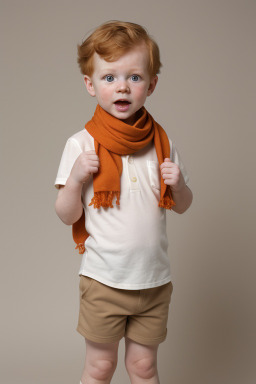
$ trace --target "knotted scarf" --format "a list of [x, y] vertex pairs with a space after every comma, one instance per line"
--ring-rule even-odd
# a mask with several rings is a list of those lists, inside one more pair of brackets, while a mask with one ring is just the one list
[[[140, 116], [134, 124], [130, 125], [116, 118], [97, 105], [94, 115], [90, 121], [86, 123], [85, 128], [94, 139], [95, 151], [99, 158], [100, 167], [97, 173], [93, 174], [93, 180], [94, 196], [89, 205], [93, 205], [95, 208], [106, 207], [113, 208], [112, 200], [116, 198], [116, 204], [120, 206], [120, 179], [122, 172], [122, 161], [121, 156], [132, 154], [147, 146], [153, 139], [159, 164], [162, 164], [165, 158], [170, 158], [170, 145], [168, 137], [164, 130], [153, 118], [143, 106], [139, 112]], [[84, 210], [81, 218], [72, 226], [73, 236], [80, 254], [85, 253], [85, 248], [84, 243], [89, 235], [85, 228], [85, 214]], [[161, 176], [161, 185], [159, 207], [167, 209], [171, 209], [175, 204], [172, 198], [170, 186], [166, 185]]]

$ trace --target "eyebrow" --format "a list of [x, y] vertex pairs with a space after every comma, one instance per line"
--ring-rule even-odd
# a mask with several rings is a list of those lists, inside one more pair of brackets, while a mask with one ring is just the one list
[[[101, 75], [103, 74], [114, 73], [117, 71], [113, 68], [109, 67], [110, 68], [105, 68], [99, 71], [99, 74]], [[126, 71], [126, 72], [134, 74], [142, 74], [145, 72], [137, 68], [132, 68]]]

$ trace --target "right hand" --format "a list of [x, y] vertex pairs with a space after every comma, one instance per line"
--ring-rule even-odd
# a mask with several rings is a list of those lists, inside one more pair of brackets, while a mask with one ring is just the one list
[[70, 176], [75, 182], [79, 183], [83, 183], [89, 178], [91, 174], [97, 173], [99, 168], [99, 158], [94, 150], [90, 150], [92, 151], [86, 151], [80, 154], [76, 160], [71, 171]]

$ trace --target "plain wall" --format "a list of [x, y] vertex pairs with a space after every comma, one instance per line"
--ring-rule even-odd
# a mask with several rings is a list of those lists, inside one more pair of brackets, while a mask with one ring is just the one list
[[[95, 100], [88, 95], [76, 62], [76, 46], [96, 26], [111, 19], [136, 22], [144, 26], [159, 44], [163, 66], [155, 92], [146, 103], [148, 110], [165, 129], [178, 148], [190, 176], [190, 186], [194, 194], [193, 206], [181, 216], [171, 211], [168, 215], [169, 250], [174, 287], [168, 323], [168, 339], [160, 345], [158, 362], [161, 384], [252, 384], [256, 382], [255, 356], [256, 352], [255, 269], [255, 84], [255, 61], [256, 3], [252, 0], [158, 0], [100, 1], [34, 0], [1, 0], [0, 22], [1, 40], [1, 239], [0, 292], [1, 297], [0, 382], [6, 384], [79, 384], [83, 366], [85, 349], [83, 337], [76, 332], [79, 304], [78, 286], [81, 257], [74, 248], [70, 227], [63, 225], [55, 214], [54, 205], [57, 193], [54, 182], [63, 149], [67, 138], [81, 129], [91, 117], [95, 107]], [[129, 380], [124, 367], [124, 342], [120, 341], [119, 364], [112, 384], [128, 384]]]

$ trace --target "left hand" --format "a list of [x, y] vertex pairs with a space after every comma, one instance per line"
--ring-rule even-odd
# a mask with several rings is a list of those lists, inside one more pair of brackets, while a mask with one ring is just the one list
[[170, 158], [165, 158], [163, 163], [160, 166], [160, 170], [162, 178], [163, 176], [164, 182], [165, 184], [170, 186], [172, 191], [175, 192], [180, 192], [186, 185], [182, 174], [178, 165], [172, 162], [171, 162]]

